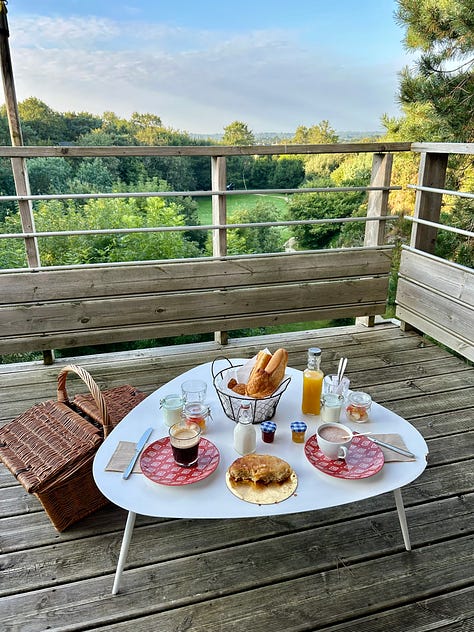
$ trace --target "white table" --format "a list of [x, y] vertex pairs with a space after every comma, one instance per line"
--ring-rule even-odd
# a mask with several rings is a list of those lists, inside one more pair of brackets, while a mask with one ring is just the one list
[[[302, 371], [287, 368], [287, 373], [292, 379], [281, 399], [273, 420], [278, 424], [274, 443], [263, 443], [257, 426], [257, 452], [273, 454], [286, 460], [294, 469], [298, 478], [297, 494], [280, 503], [269, 505], [259, 505], [245, 502], [233, 495], [226, 486], [225, 473], [230, 464], [239, 456], [233, 448], [233, 432], [235, 424], [224, 413], [212, 383], [211, 363], [206, 363], [188, 371], [155, 391], [128, 414], [100, 446], [93, 463], [93, 474], [97, 486], [109, 500], [129, 511], [120, 552], [112, 593], [117, 594], [137, 514], [160, 517], [206, 519], [240, 518], [293, 513], [327, 508], [365, 499], [393, 490], [405, 547], [411, 549], [404, 508], [400, 488], [417, 478], [425, 470], [428, 448], [421, 434], [408, 422], [389, 410], [374, 402], [371, 409], [370, 421], [364, 424], [346, 422], [342, 413], [341, 421], [356, 431], [370, 431], [374, 433], [399, 433], [410, 451], [416, 455], [416, 461], [385, 463], [381, 471], [368, 478], [357, 480], [343, 480], [324, 474], [311, 465], [304, 454], [304, 444], [292, 443], [289, 423], [295, 420], [305, 420], [308, 426], [306, 439], [313, 435], [321, 422], [319, 416], [303, 415], [301, 411]], [[124, 480], [121, 473], [104, 470], [120, 441], [137, 441], [147, 427], [154, 427], [149, 443], [168, 435], [168, 429], [163, 422], [160, 401], [166, 394], [179, 393], [182, 381], [193, 378], [204, 379], [208, 383], [207, 402], [211, 407], [212, 419], [208, 421], [205, 437], [216, 445], [220, 453], [220, 461], [216, 470], [208, 478], [190, 485], [171, 487], [150, 482], [140, 473], [133, 473], [128, 480]], [[224, 361], [215, 365], [215, 372], [224, 369], [228, 364]], [[233, 359], [233, 365], [242, 364], [245, 360]]]

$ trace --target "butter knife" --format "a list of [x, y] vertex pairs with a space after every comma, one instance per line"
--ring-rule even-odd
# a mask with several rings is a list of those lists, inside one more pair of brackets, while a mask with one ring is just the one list
[[386, 448], [403, 455], [412, 458], [416, 458], [414, 454], [404, 449], [394, 445], [386, 443], [374, 437], [365, 435], [367, 439], [369, 439], [376, 444], [382, 447]]
[[143, 434], [137, 443], [135, 452], [123, 474], [123, 479], [127, 479], [131, 474], [137, 460], [146, 443], [150, 436], [153, 431], [153, 428], [148, 428]]

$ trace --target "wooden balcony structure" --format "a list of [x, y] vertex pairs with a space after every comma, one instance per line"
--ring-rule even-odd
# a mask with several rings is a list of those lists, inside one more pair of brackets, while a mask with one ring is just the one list
[[[109, 596], [125, 519], [124, 511], [109, 505], [61, 534], [55, 532], [36, 499], [26, 493], [5, 468], [0, 468], [0, 559], [1, 563], [0, 608], [3, 628], [10, 631], [77, 630], [233, 630], [323, 630], [338, 632], [367, 628], [373, 631], [467, 630], [474, 626], [472, 604], [473, 583], [472, 562], [474, 469], [473, 270], [438, 259], [433, 252], [443, 194], [447, 158], [450, 153], [474, 153], [474, 146], [363, 146], [375, 155], [364, 249], [282, 254], [265, 257], [231, 258], [225, 255], [226, 216], [225, 156], [235, 153], [286, 153], [359, 151], [352, 146], [323, 146], [283, 148], [189, 148], [209, 152], [213, 167], [214, 258], [200, 262], [141, 262], [131, 266], [145, 287], [136, 289], [147, 313], [154, 292], [165, 292], [165, 284], [139, 275], [175, 265], [182, 282], [184, 266], [211, 266], [220, 261], [225, 274], [233, 271], [232, 291], [226, 294], [226, 283], [201, 274], [201, 289], [216, 308], [212, 330], [225, 331], [228, 324], [291, 322], [323, 314], [358, 316], [356, 325], [291, 333], [229, 339], [220, 333], [210, 342], [56, 360], [53, 365], [33, 362], [0, 365], [0, 425], [37, 402], [55, 397], [57, 373], [70, 360], [86, 367], [103, 389], [128, 383], [149, 392], [194, 365], [221, 355], [247, 358], [263, 347], [287, 347], [291, 367], [304, 368], [308, 346], [322, 347], [324, 372], [334, 372], [340, 357], [347, 357], [351, 387], [369, 392], [373, 398], [410, 421], [425, 437], [430, 451], [427, 471], [403, 491], [413, 551], [404, 551], [392, 494], [320, 512], [235, 521], [194, 521], [140, 518], [133, 537], [120, 595]], [[82, 345], [88, 340], [131, 339], [144, 324], [141, 320], [109, 321], [90, 309], [97, 298], [86, 294], [103, 273], [105, 267], [61, 270], [49, 270], [34, 262], [37, 234], [27, 219], [32, 196], [18, 194], [26, 212], [22, 237], [30, 254], [30, 269], [0, 272], [1, 351], [43, 349]], [[383, 243], [392, 152], [411, 150], [422, 154], [411, 244], [402, 253], [397, 315], [406, 326], [379, 318], [384, 308], [374, 288], [386, 287], [387, 246]], [[147, 321], [151, 332], [176, 332], [191, 323], [195, 331], [206, 329], [190, 312], [184, 320], [179, 301], [192, 289], [174, 286], [174, 307]], [[184, 148], [16, 148], [1, 148], [0, 154], [20, 160], [29, 155], [63, 155], [68, 152], [151, 153], [189, 151]], [[304, 262], [289, 275], [288, 266], [277, 266], [278, 274], [264, 282], [270, 259]], [[344, 273], [330, 273], [329, 257], [345, 257]], [[62, 328], [47, 326], [54, 307]], [[249, 299], [264, 290], [267, 308]], [[126, 302], [127, 292], [110, 292], [111, 300]], [[362, 261], [380, 260], [374, 268], [362, 271]], [[235, 271], [246, 262], [248, 273], [243, 280]], [[48, 283], [55, 275], [64, 275], [61, 287]], [[347, 296], [351, 287], [350, 302], [334, 301], [331, 296]], [[72, 293], [58, 297], [73, 277]], [[350, 264], [359, 256], [361, 261], [350, 277]], [[237, 292], [239, 300], [228, 300], [231, 292]]]

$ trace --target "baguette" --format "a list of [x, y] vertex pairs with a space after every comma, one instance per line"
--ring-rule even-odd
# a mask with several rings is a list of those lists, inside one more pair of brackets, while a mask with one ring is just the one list
[[265, 369], [267, 365], [268, 365], [272, 358], [272, 354], [262, 350], [258, 352], [254, 366], [251, 371], [249, 377], [249, 381], [259, 369]]
[[269, 374], [270, 385], [274, 387], [275, 391], [283, 379], [286, 369], [288, 361], [288, 353], [284, 348], [280, 348], [273, 354], [272, 358], [265, 368], [265, 372]]

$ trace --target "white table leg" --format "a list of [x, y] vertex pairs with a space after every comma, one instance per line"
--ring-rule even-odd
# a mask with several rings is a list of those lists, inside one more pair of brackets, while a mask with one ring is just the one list
[[127, 519], [123, 537], [118, 561], [112, 591], [112, 595], [117, 594], [119, 587], [123, 570], [127, 557], [134, 526], [136, 517], [136, 513], [129, 511]]
[[394, 490], [395, 500], [401, 529], [406, 550], [411, 552], [411, 546], [406, 518], [405, 510], [402, 497], [401, 491], [400, 487]]

